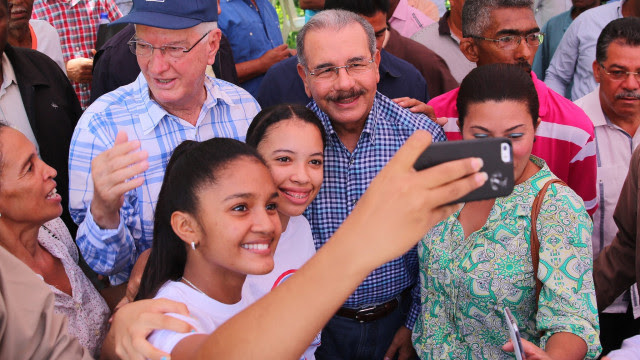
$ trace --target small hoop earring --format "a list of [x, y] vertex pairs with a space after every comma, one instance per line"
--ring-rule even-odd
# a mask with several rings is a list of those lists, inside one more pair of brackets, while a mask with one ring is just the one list
[[195, 242], [191, 242], [191, 248], [195, 251], [196, 250], [196, 246]]

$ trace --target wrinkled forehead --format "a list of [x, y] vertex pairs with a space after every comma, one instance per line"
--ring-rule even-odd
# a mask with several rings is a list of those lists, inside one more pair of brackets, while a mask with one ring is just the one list
[[186, 42], [190, 39], [198, 36], [198, 34], [195, 27], [184, 29], [167, 29], [137, 24], [136, 23], [134, 37], [136, 40], [140, 40], [151, 43], [166, 44], [170, 44], [182, 42]]
[[533, 9], [525, 7], [526, 8], [496, 8], [491, 11], [489, 24], [485, 29], [484, 35], [490, 37], [509, 35], [524, 35], [541, 31], [535, 19]]
[[329, 28], [315, 29], [307, 33], [305, 39], [305, 52], [308, 68], [314, 68], [326, 66], [340, 66], [354, 61], [370, 59], [372, 55], [369, 48], [369, 44], [367, 36], [363, 28], [358, 24], [351, 24], [341, 29], [335, 29]]

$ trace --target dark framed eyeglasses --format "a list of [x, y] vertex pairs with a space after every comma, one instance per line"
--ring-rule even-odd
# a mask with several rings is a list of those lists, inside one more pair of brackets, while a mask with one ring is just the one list
[[635, 72], [620, 70], [612, 70], [610, 71], [606, 69], [602, 63], [598, 62], [598, 65], [602, 68], [604, 73], [611, 79], [615, 81], [622, 81], [626, 80], [629, 76], [633, 75], [634, 76], [636, 81], [640, 82], [640, 72]]
[[343, 66], [334, 66], [320, 67], [308, 72], [317, 79], [324, 81], [332, 81], [338, 78], [338, 76], [340, 69], [344, 69], [349, 75], [354, 76], [358, 76], [368, 72], [372, 69], [371, 65], [374, 61], [374, 57], [370, 58], [372, 59], [352, 62]]
[[489, 41], [496, 43], [499, 48], [506, 50], [511, 50], [517, 48], [521, 43], [522, 39], [524, 39], [528, 46], [535, 47], [539, 46], [543, 42], [545, 33], [537, 32], [525, 35], [508, 35], [500, 37], [495, 39], [482, 37], [473, 35], [471, 37], [475, 39]]
[[183, 57], [187, 53], [188, 53], [206, 37], [212, 31], [208, 31], [197, 41], [190, 47], [166, 45], [165, 46], [155, 47], [148, 43], [144, 41], [132, 39], [127, 43], [131, 52], [137, 56], [142, 57], [148, 57], [152, 55], [154, 50], [159, 50], [164, 55], [168, 55], [173, 58], [177, 59]]

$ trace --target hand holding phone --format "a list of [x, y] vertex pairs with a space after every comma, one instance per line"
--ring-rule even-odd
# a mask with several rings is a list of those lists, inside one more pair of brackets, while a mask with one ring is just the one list
[[505, 319], [508, 327], [511, 340], [514, 347], [514, 352], [517, 360], [524, 360], [526, 359], [522, 342], [517, 323], [515, 318], [512, 314], [509, 308], [504, 307], [504, 311]]
[[505, 138], [488, 138], [480, 139], [433, 143], [423, 152], [414, 164], [416, 170], [426, 169], [445, 162], [472, 157], [481, 157], [484, 163], [483, 168], [479, 171], [487, 173], [488, 179], [484, 185], [452, 203], [457, 203], [496, 198], [508, 195], [512, 192], [514, 185], [514, 172], [511, 140]]

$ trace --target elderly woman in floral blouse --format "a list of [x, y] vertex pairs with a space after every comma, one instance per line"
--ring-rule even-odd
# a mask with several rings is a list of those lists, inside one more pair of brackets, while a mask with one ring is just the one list
[[57, 194], [55, 181], [56, 171], [43, 162], [38, 156], [35, 146], [20, 132], [0, 122], [0, 244], [34, 271], [35, 274], [49, 286], [55, 296], [54, 311], [68, 317], [69, 333], [78, 339], [80, 343], [96, 357], [99, 353], [101, 344], [105, 334], [110, 311], [105, 301], [84, 274], [77, 264], [79, 259], [78, 251], [68, 229], [59, 217], [62, 212], [61, 197]]
[[[513, 358], [508, 329], [503, 314], [503, 309], [508, 306], [518, 322], [527, 357], [538, 359], [595, 359], [600, 352], [598, 319], [592, 274], [591, 221], [580, 198], [568, 186], [553, 183], [544, 191], [536, 226], [540, 246], [537, 275], [533, 273], [534, 264], [530, 244], [532, 203], [549, 179], [556, 179], [543, 160], [531, 155], [538, 119], [538, 100], [536, 90], [529, 74], [516, 65], [494, 64], [475, 69], [463, 80], [457, 100], [460, 127], [464, 138], [506, 137], [512, 140], [515, 182], [513, 193], [501, 198], [467, 203], [457, 212], [431, 230], [418, 245], [422, 299], [422, 313], [413, 330], [414, 346], [422, 359], [494, 359]], [[539, 295], [536, 290], [536, 278], [542, 285]]]

